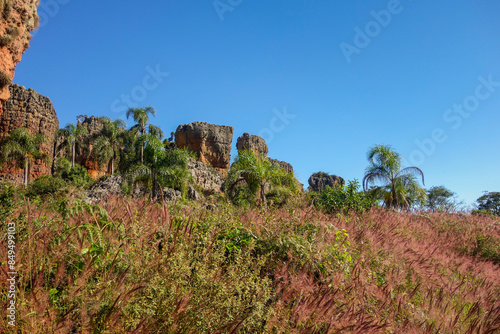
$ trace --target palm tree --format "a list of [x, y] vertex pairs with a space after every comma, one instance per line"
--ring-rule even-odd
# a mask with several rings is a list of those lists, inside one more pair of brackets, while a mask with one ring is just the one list
[[17, 163], [19, 167], [24, 169], [24, 185], [28, 185], [28, 172], [32, 164], [34, 159], [45, 159], [48, 164], [49, 159], [48, 155], [40, 151], [40, 147], [45, 138], [40, 134], [32, 134], [25, 128], [19, 128], [13, 131], [1, 142], [2, 154], [2, 159], [1, 163], [13, 161]]
[[188, 159], [191, 155], [188, 151], [176, 149], [172, 150], [165, 150], [164, 145], [156, 136], [149, 134], [145, 134], [145, 158], [143, 163], [139, 163], [129, 168], [126, 174], [131, 184], [141, 183], [151, 190], [151, 199], [157, 199], [159, 194], [159, 189], [166, 187], [174, 188], [183, 191], [187, 189], [187, 184], [191, 175], [188, 169]]
[[241, 185], [245, 186], [254, 197], [258, 194], [261, 203], [266, 202], [266, 191], [273, 187], [285, 186], [295, 191], [297, 187], [297, 182], [292, 173], [288, 173], [280, 167], [270, 161], [265, 156], [257, 157], [251, 150], [241, 150], [238, 154], [228, 173], [225, 183], [225, 188], [230, 198], [234, 196], [234, 191], [236, 186]]
[[[126, 114], [127, 119], [131, 116], [137, 124], [133, 126], [130, 130], [137, 135], [144, 137], [145, 134], [148, 133], [161, 139], [162, 139], [164, 135], [162, 131], [159, 127], [149, 124], [149, 115], [156, 116], [156, 110], [151, 106], [147, 106], [143, 108], [129, 108]], [[144, 163], [144, 150], [145, 140], [143, 137], [142, 141], [141, 154], [141, 163]]]
[[76, 151], [77, 146], [81, 146], [88, 135], [88, 131], [86, 127], [80, 126], [76, 126], [72, 123], [68, 123], [65, 128], [58, 130], [58, 134], [63, 136], [64, 140], [63, 145], [65, 144], [69, 147], [71, 151], [71, 155], [72, 167], [75, 167]]
[[103, 128], [100, 136], [96, 138], [93, 151], [92, 153], [100, 165], [105, 164], [109, 164], [111, 168], [109, 168], [111, 175], [114, 174], [115, 162], [123, 145], [123, 136], [126, 124], [123, 120], [118, 119], [113, 121], [106, 117], [100, 117], [103, 124]]
[[[370, 164], [366, 170], [363, 182], [363, 187], [366, 192], [371, 184], [375, 187], [369, 188], [375, 197], [382, 200], [386, 207], [397, 209], [408, 209], [417, 202], [421, 202], [425, 200], [425, 190], [420, 187], [416, 177], [422, 178], [422, 184], [424, 184], [424, 174], [418, 167], [410, 167], [402, 168], [402, 158], [400, 154], [393, 150], [390, 146], [380, 145], [376, 145], [369, 150], [367, 154], [367, 158]], [[381, 186], [374, 186], [377, 182], [381, 183]]]

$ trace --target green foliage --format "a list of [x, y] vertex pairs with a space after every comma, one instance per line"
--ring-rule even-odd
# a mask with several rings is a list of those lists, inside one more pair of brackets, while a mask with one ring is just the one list
[[60, 194], [64, 194], [65, 190], [67, 186], [66, 182], [60, 178], [48, 175], [44, 175], [39, 177], [34, 181], [29, 183], [28, 186], [26, 195], [31, 198], [38, 196], [53, 195]]
[[[370, 165], [367, 167], [362, 184], [365, 191], [370, 190], [373, 197], [382, 202], [387, 207], [395, 209], [400, 209], [409, 210], [414, 207], [424, 205], [426, 201], [426, 191], [419, 186], [416, 176], [421, 177], [424, 184], [424, 176], [422, 171], [416, 167], [410, 167], [402, 168], [402, 158], [400, 154], [393, 150], [390, 146], [380, 145], [376, 145], [368, 151], [367, 156]], [[380, 186], [374, 185], [378, 182]]]
[[477, 199], [478, 206], [478, 210], [481, 211], [486, 211], [498, 216], [500, 216], [500, 192], [489, 192]]
[[6, 87], [6, 86], [10, 85], [12, 81], [10, 75], [5, 72], [4, 70], [0, 70], [0, 88]]
[[0, 47], [8, 46], [10, 44], [14, 41], [14, 39], [18, 37], [19, 35], [19, 30], [17, 27], [13, 26], [14, 27], [8, 27], [4, 35], [0, 37]]
[[347, 186], [340, 187], [340, 186], [333, 188], [328, 185], [322, 193], [311, 193], [310, 195], [313, 202], [316, 207], [323, 210], [327, 213], [332, 214], [338, 214], [336, 213], [347, 214], [350, 212], [354, 212], [358, 214], [368, 211], [375, 205], [375, 202], [369, 193], [359, 191], [360, 186], [358, 180], [349, 181]]
[[456, 194], [443, 186], [436, 186], [431, 188], [427, 192], [427, 201], [426, 208], [433, 212], [450, 212], [456, 210], [458, 205], [454, 199]]
[[64, 140], [60, 143], [60, 147], [57, 149], [60, 149], [64, 146], [66, 146], [66, 152], [69, 159], [70, 157], [72, 166], [75, 166], [76, 162], [75, 161], [77, 152], [81, 152], [81, 150], [85, 147], [85, 143], [88, 137], [88, 131], [86, 127], [76, 125], [69, 123], [63, 129], [58, 130], [58, 135], [63, 137]]
[[18, 128], [9, 133], [9, 135], [0, 142], [0, 146], [2, 153], [0, 162], [0, 166], [6, 162], [15, 162], [19, 168], [24, 168], [24, 184], [27, 185], [29, 176], [28, 170], [36, 159], [44, 159], [48, 165], [50, 159], [47, 154], [40, 151], [40, 147], [45, 138], [40, 134], [31, 134], [27, 128]]
[[78, 164], [72, 167], [70, 162], [65, 158], [59, 158], [56, 162], [56, 173], [53, 175], [77, 187], [86, 189], [96, 182], [91, 178], [86, 169], [86, 168]]
[[236, 204], [251, 204], [255, 203], [257, 199], [262, 203], [266, 202], [268, 194], [278, 204], [282, 204], [293, 194], [298, 192], [298, 182], [292, 173], [288, 173], [282, 168], [271, 162], [264, 156], [257, 157], [251, 150], [241, 150], [230, 168], [224, 184], [225, 191], [230, 199]]
[[119, 119], [112, 121], [106, 117], [101, 117], [100, 119], [103, 124], [103, 128], [101, 134], [95, 139], [92, 154], [94, 158], [96, 158], [101, 168], [105, 164], [109, 164], [109, 168], [110, 174], [114, 174], [116, 160], [119, 160], [119, 153], [124, 144], [125, 132], [125, 122]]
[[185, 197], [191, 176], [188, 170], [188, 159], [192, 157], [192, 153], [185, 150], [173, 149], [175, 150], [166, 150], [162, 142], [155, 136], [147, 134], [142, 137], [146, 139], [144, 151], [144, 163], [137, 163], [129, 168], [124, 173], [128, 179], [130, 188], [137, 183], [144, 185], [151, 193], [151, 198], [156, 199], [161, 196], [161, 188], [166, 187], [173, 188], [182, 192]]

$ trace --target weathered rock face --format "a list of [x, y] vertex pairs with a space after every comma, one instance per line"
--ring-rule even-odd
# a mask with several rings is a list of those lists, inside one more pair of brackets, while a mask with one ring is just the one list
[[193, 177], [194, 183], [200, 187], [202, 191], [205, 195], [210, 195], [221, 192], [222, 187], [224, 180], [222, 174], [218, 171], [204, 163], [199, 161], [190, 161], [188, 165], [188, 169]]
[[[10, 99], [4, 104], [4, 112], [0, 117], [0, 139], [4, 138], [12, 131], [18, 128], [24, 127], [28, 128], [30, 132], [42, 134], [46, 140], [41, 146], [41, 151], [48, 155], [52, 159], [54, 152], [55, 137], [59, 127], [59, 122], [52, 103], [50, 99], [37, 93], [32, 89], [27, 89], [21, 86], [15, 84], [10, 86]], [[0, 174], [0, 180], [9, 180], [20, 185], [23, 181], [23, 171], [15, 168], [13, 164], [6, 164]], [[30, 181], [41, 175], [51, 173], [51, 163], [47, 164], [44, 160], [37, 160], [33, 165], [30, 172]]]
[[13, 80], [16, 65], [20, 62], [22, 56], [29, 46], [29, 42], [32, 37], [30, 33], [37, 27], [38, 23], [37, 7], [40, 0], [0, 0], [0, 95], [0, 116], [3, 112], [2, 106], [10, 97], [9, 85]]
[[277, 165], [285, 170], [286, 172], [291, 173], [294, 171], [292, 165], [284, 161], [281, 161], [276, 159], [268, 158], [270, 162], [271, 162], [276, 165]]
[[210, 124], [202, 122], [196, 122], [185, 125], [180, 125], [175, 132], [175, 140], [176, 146], [182, 149], [186, 148], [196, 153], [199, 160], [212, 166], [220, 171], [224, 174], [228, 171], [230, 164], [230, 158], [231, 146], [233, 135], [233, 127], [229, 126], [223, 126]]
[[262, 155], [267, 156], [268, 152], [268, 147], [264, 139], [260, 137], [255, 135], [251, 135], [247, 133], [245, 133], [238, 138], [236, 146], [238, 151], [245, 150], [251, 150], [258, 158]]
[[338, 176], [332, 175], [322, 172], [319, 172], [312, 174], [308, 181], [311, 190], [315, 192], [322, 192], [327, 185], [331, 187], [340, 186], [346, 185], [344, 179]]

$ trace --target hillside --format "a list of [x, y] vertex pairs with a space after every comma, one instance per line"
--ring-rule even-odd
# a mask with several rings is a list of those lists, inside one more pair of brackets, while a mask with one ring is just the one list
[[[38, 201], [30, 203], [7, 191], [2, 194], [2, 216], [17, 225], [17, 239], [19, 283], [18, 331], [29, 333], [394, 333], [494, 333], [500, 331], [500, 222], [498, 218], [440, 213], [412, 215], [376, 208], [361, 216], [327, 215], [308, 205], [304, 197], [297, 197], [284, 207], [238, 208], [213, 196], [203, 203], [153, 204], [146, 200], [111, 199], [96, 207], [78, 200]], [[9, 333], [4, 308], [2, 312], [1, 332]], [[2, 289], [6, 288], [6, 273], [1, 271]], [[8, 257], [3, 247], [0, 252], [2, 262]]]

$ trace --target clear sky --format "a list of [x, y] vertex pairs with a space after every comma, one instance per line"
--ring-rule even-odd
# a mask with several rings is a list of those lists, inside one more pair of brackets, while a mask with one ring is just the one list
[[82, 114], [123, 118], [127, 107], [153, 105], [159, 113], [152, 122], [170, 134], [178, 125], [198, 121], [234, 126], [235, 139], [245, 132], [262, 135], [268, 142], [269, 156], [292, 163], [300, 181], [305, 184], [312, 173], [323, 170], [349, 179], [362, 179], [367, 166], [366, 151], [375, 144], [391, 144], [410, 165], [419, 166], [424, 172], [427, 186], [444, 185], [471, 204], [485, 191], [500, 191], [500, 37], [500, 2], [496, 0], [469, 1], [393, 0], [362, 1], [358, 0], [203, 0], [194, 1], [152, 0], [148, 1], [42, 0], [40, 10], [42, 23], [17, 69], [14, 82], [33, 89], [52, 99], [62, 127]]

